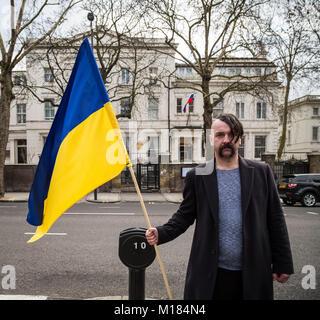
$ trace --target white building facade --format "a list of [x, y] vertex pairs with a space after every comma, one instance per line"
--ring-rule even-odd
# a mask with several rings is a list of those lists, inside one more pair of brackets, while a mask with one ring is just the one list
[[[125, 48], [106, 86], [116, 115], [127, 113], [129, 102], [133, 82], [141, 81], [141, 85], [136, 87], [135, 100], [130, 119], [124, 116], [118, 119], [122, 133], [133, 163], [163, 162], [168, 160], [172, 163], [198, 163], [206, 160], [202, 155], [203, 100], [201, 92], [191, 90], [185, 87], [188, 80], [199, 83], [199, 78], [190, 67], [176, 64], [170, 48], [166, 46], [163, 39], [143, 39], [144, 45], [134, 47], [139, 56], [138, 60], [130, 60], [133, 56], [129, 46]], [[16, 72], [16, 83], [15, 87], [16, 99], [11, 106], [10, 132], [7, 150], [6, 164], [37, 164], [63, 92], [62, 78], [68, 80], [76, 55], [76, 50], [61, 53], [56, 57], [60, 62], [59, 68], [53, 68], [45, 57], [47, 47], [43, 45], [34, 50], [27, 58], [25, 72]], [[221, 112], [236, 114], [243, 124], [245, 130], [240, 153], [246, 158], [260, 160], [263, 152], [276, 152], [278, 143], [278, 130], [279, 124], [277, 108], [280, 94], [279, 83], [275, 75], [265, 86], [268, 90], [268, 95], [255, 95], [249, 92], [230, 92], [225, 95], [223, 101], [213, 109], [213, 120]], [[262, 56], [254, 58], [231, 58], [216, 67], [214, 79], [210, 83], [210, 90], [220, 92], [227, 84], [226, 75], [246, 76], [273, 73], [276, 67]], [[194, 101], [184, 114], [183, 108], [191, 93], [194, 93]], [[32, 85], [32, 91], [23, 89], [19, 77]], [[138, 64], [139, 60], [139, 72], [134, 73]]]
[[307, 95], [293, 100], [289, 102], [286, 145], [284, 151], [289, 158], [293, 157], [296, 159], [307, 159], [307, 155], [311, 153], [320, 153], [320, 95]]

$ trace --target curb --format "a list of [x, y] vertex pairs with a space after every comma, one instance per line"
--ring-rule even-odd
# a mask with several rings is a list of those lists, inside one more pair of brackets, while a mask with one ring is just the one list
[[28, 200], [26, 199], [10, 199], [0, 198], [0, 202], [18, 202], [22, 203], [23, 202], [28, 202]]
[[96, 203], [115, 203], [124, 202], [120, 200], [109, 200], [111, 201], [107, 200], [98, 200], [98, 199], [96, 200], [92, 199], [94, 200], [90, 199], [86, 199], [87, 202]]

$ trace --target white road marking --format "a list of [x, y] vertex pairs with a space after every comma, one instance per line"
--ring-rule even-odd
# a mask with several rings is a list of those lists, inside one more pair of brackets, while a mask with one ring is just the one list
[[319, 213], [313, 212], [306, 212], [309, 214], [315, 215], [319, 215]]
[[43, 296], [27, 295], [0, 295], [0, 300], [47, 300], [48, 297], [47, 296]]
[[[66, 233], [47, 233], [44, 235], [49, 235], [60, 236], [64, 236], [68, 234]], [[28, 235], [33, 235], [36, 233], [32, 232], [34, 233], [30, 232], [26, 232], [23, 234]]]
[[132, 213], [132, 212], [127, 213], [117, 212], [119, 213], [113, 212], [109, 212], [93, 213], [87, 213], [83, 212], [79, 213], [73, 212], [68, 212], [64, 214], [69, 215], [136, 215], [136, 213]]

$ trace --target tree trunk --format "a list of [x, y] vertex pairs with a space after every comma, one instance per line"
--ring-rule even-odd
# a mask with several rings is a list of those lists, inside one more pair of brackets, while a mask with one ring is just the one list
[[209, 85], [210, 79], [203, 78], [202, 81], [203, 101], [203, 109], [204, 107], [203, 116], [203, 123], [202, 144], [202, 156], [205, 156], [206, 152], [205, 150], [206, 148], [206, 137], [207, 139], [206, 133], [209, 128], [210, 131], [212, 124], [212, 105], [210, 101], [209, 89]]
[[11, 71], [4, 71], [2, 74], [1, 90], [0, 109], [0, 197], [3, 197], [5, 192], [4, 171], [4, 167], [6, 155], [6, 149], [8, 141], [9, 129], [10, 109], [10, 105], [14, 97], [12, 90], [12, 75]]
[[277, 156], [278, 160], [281, 160], [282, 155], [284, 147], [285, 147], [286, 139], [287, 124], [288, 112], [288, 104], [290, 88], [291, 80], [288, 80], [285, 93], [284, 107], [283, 110], [283, 118], [282, 133], [280, 138], [279, 145], [277, 153]]

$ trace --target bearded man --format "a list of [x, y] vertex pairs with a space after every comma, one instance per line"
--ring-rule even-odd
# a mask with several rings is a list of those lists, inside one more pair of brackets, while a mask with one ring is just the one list
[[[243, 133], [242, 123], [232, 114], [222, 114], [213, 122], [210, 140], [214, 150], [214, 159], [191, 170], [186, 176], [182, 202], [178, 210], [167, 223], [156, 228], [149, 228], [146, 232], [146, 238], [150, 245], [156, 244], [160, 245], [174, 239], [183, 233], [196, 221], [192, 245], [185, 282], [184, 298], [190, 300], [269, 300], [273, 299], [273, 280], [284, 284], [293, 272], [293, 263], [289, 239], [285, 219], [272, 172], [268, 164], [256, 162], [242, 158], [238, 153], [239, 147]], [[213, 169], [208, 175], [197, 174], [202, 167], [211, 165]]]

